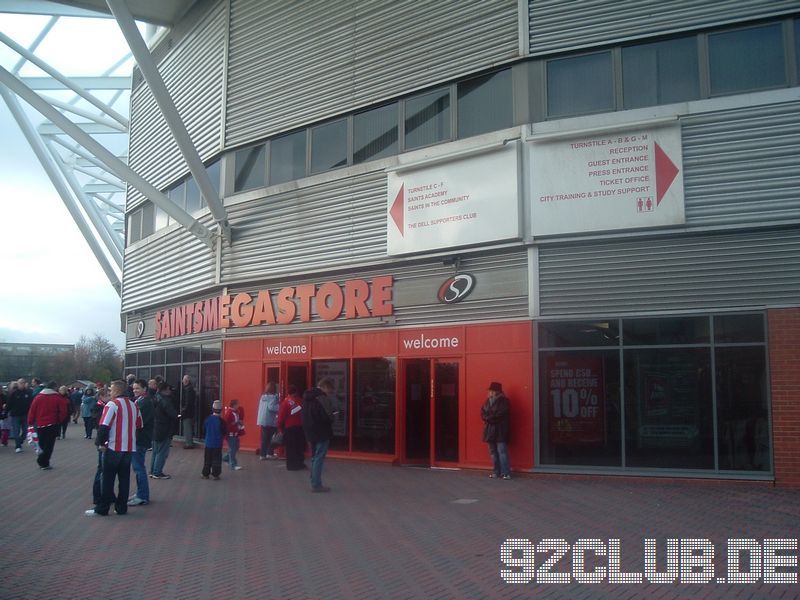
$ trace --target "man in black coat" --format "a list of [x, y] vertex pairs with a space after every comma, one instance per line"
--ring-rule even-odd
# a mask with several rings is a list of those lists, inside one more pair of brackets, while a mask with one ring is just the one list
[[184, 439], [184, 449], [191, 449], [195, 447], [193, 430], [196, 404], [196, 393], [191, 376], [187, 374], [183, 376], [182, 383], [181, 408], [178, 417], [182, 424], [182, 432]]
[[18, 453], [24, 452], [22, 446], [26, 438], [28, 426], [27, 417], [33, 398], [32, 392], [28, 387], [28, 382], [23, 379], [19, 379], [17, 383], [17, 387], [14, 391], [10, 393], [7, 401], [9, 414], [11, 421], [11, 437], [15, 437], [15, 451]]
[[303, 421], [303, 430], [312, 450], [311, 467], [311, 492], [329, 492], [330, 488], [322, 484], [322, 471], [326, 454], [333, 434], [332, 429], [333, 416], [331, 399], [334, 392], [334, 384], [330, 378], [323, 378], [316, 387], [308, 390], [304, 393], [302, 409]]
[[502, 390], [502, 385], [497, 382], [491, 382], [488, 391], [488, 397], [481, 409], [481, 417], [484, 422], [483, 440], [488, 443], [490, 453], [493, 463], [493, 472], [489, 477], [494, 478], [511, 479], [509, 458], [507, 445], [509, 440], [510, 420], [509, 402]]

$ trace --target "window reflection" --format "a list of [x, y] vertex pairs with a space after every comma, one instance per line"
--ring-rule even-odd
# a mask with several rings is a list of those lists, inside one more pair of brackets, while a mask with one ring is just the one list
[[449, 88], [420, 95], [406, 100], [405, 105], [405, 149], [412, 149], [448, 140], [450, 139], [450, 95]]
[[354, 359], [354, 375], [353, 436], [352, 447], [354, 451], [393, 454], [395, 450], [395, 389], [396, 367], [394, 358]]
[[458, 107], [458, 138], [464, 138], [513, 126], [513, 111], [511, 69], [505, 70], [461, 82], [457, 85]]
[[368, 160], [381, 158], [397, 154], [398, 146], [398, 118], [397, 103], [388, 105], [365, 112], [356, 114], [353, 121], [354, 148], [353, 159], [354, 164]]
[[726, 94], [785, 85], [785, 68], [782, 31], [781, 23], [708, 35], [711, 94]]

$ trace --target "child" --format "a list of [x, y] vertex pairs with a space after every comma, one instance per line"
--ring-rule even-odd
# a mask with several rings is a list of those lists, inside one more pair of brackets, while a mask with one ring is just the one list
[[7, 403], [2, 402], [2, 406], [0, 406], [0, 442], [3, 446], [7, 446], [10, 433], [11, 421], [8, 411]]
[[226, 409], [222, 417], [226, 424], [227, 432], [226, 438], [228, 443], [229, 453], [229, 463], [232, 470], [240, 470], [243, 468], [238, 465], [236, 457], [239, 447], [239, 437], [244, 434], [244, 426], [239, 408], [239, 400], [234, 398]]
[[220, 479], [222, 457], [222, 446], [226, 431], [226, 424], [222, 419], [220, 415], [222, 408], [221, 401], [217, 400], [212, 403], [212, 413], [204, 420], [205, 441], [204, 465], [202, 471], [202, 479], [208, 479], [210, 473], [216, 481]]

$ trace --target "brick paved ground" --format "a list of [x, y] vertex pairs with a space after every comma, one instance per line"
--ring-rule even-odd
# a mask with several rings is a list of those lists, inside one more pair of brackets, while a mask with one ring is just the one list
[[[165, 469], [174, 479], [151, 482], [151, 505], [130, 509], [128, 515], [88, 518], [82, 512], [90, 506], [95, 450], [73, 425], [66, 441], [57, 441], [52, 471], [39, 471], [31, 451], [15, 455], [12, 447], [0, 449], [0, 485], [2, 504], [0, 567], [0, 598], [131, 598], [275, 598], [641, 598], [800, 598], [800, 585], [581, 584], [553, 585], [503, 583], [498, 548], [506, 538], [564, 538], [571, 543], [579, 538], [622, 539], [622, 571], [643, 570], [643, 537], [659, 539], [662, 563], [667, 538], [708, 538], [718, 546], [718, 574], [724, 574], [724, 543], [729, 538], [797, 538], [800, 492], [760, 485], [687, 483], [652, 480], [576, 479], [543, 476], [502, 481], [490, 480], [482, 473], [425, 470], [329, 460], [324, 479], [334, 490], [329, 494], [310, 494], [306, 472], [285, 472], [284, 462], [259, 462], [251, 452], [242, 456], [243, 471], [224, 471], [221, 482], [200, 480], [202, 449], [185, 450], [176, 442]], [[555, 570], [570, 571], [569, 554]], [[537, 554], [537, 566], [546, 558]]]

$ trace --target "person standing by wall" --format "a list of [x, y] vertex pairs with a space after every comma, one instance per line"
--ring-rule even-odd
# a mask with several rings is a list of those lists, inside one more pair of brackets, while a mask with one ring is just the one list
[[286, 470], [293, 471], [305, 469], [304, 456], [306, 445], [306, 440], [303, 428], [302, 399], [298, 394], [297, 387], [293, 384], [289, 384], [287, 396], [281, 401], [276, 424], [278, 429], [283, 432], [286, 457]]
[[27, 418], [28, 423], [35, 428], [38, 436], [41, 452], [37, 457], [37, 462], [41, 470], [51, 470], [50, 460], [54, 449], [56, 438], [60, 435], [61, 424], [68, 416], [66, 399], [55, 389], [57, 387], [55, 382], [49, 382], [32, 401]]
[[152, 443], [154, 415], [155, 410], [153, 402], [147, 392], [147, 382], [141, 379], [134, 381], [132, 387], [136, 404], [142, 417], [142, 428], [136, 430], [136, 448], [131, 458], [137, 484], [137, 493], [128, 500], [128, 506], [137, 506], [149, 504], [149, 488], [148, 477], [145, 464], [146, 452]]
[[85, 439], [92, 439], [92, 434], [94, 427], [94, 422], [92, 414], [92, 408], [97, 402], [95, 395], [95, 389], [92, 387], [87, 387], [82, 395], [80, 412], [84, 423], [85, 431]]
[[[131, 458], [136, 446], [136, 430], [142, 428], [142, 419], [138, 407], [126, 394], [127, 385], [124, 381], [117, 380], [111, 383], [110, 398], [100, 418], [96, 443], [98, 450], [102, 455], [102, 477], [100, 502], [84, 513], [88, 516], [107, 516], [113, 503], [118, 516], [127, 513], [127, 500], [129, 491]], [[118, 492], [114, 493], [115, 481], [118, 481]]]
[[187, 374], [182, 377], [182, 389], [180, 414], [178, 416], [182, 424], [182, 434], [184, 438], [184, 449], [195, 449], [194, 438], [194, 422], [196, 402], [197, 397], [191, 376]]
[[155, 396], [154, 408], [153, 437], [152, 445], [153, 449], [150, 478], [157, 479], [170, 479], [171, 477], [162, 471], [169, 454], [172, 431], [177, 418], [177, 412], [173, 403], [171, 387], [165, 382], [161, 382], [158, 386], [158, 391]]
[[322, 378], [317, 387], [306, 391], [303, 396], [303, 427], [306, 437], [312, 448], [311, 471], [311, 492], [329, 492], [330, 488], [322, 484], [322, 473], [325, 459], [333, 433], [332, 426], [331, 398], [334, 392], [334, 385], [332, 380], [328, 378]]
[[260, 428], [261, 437], [261, 441], [259, 453], [261, 460], [275, 459], [271, 443], [272, 437], [277, 430], [276, 425], [280, 402], [275, 382], [269, 382], [266, 387], [265, 391], [260, 398], [257, 416], [257, 423]]
[[481, 409], [481, 417], [484, 422], [483, 440], [488, 444], [493, 464], [493, 473], [489, 476], [493, 478], [501, 478], [505, 480], [511, 479], [508, 447], [510, 424], [510, 410], [509, 401], [502, 391], [502, 385], [497, 382], [491, 382], [488, 389], [488, 397]]

